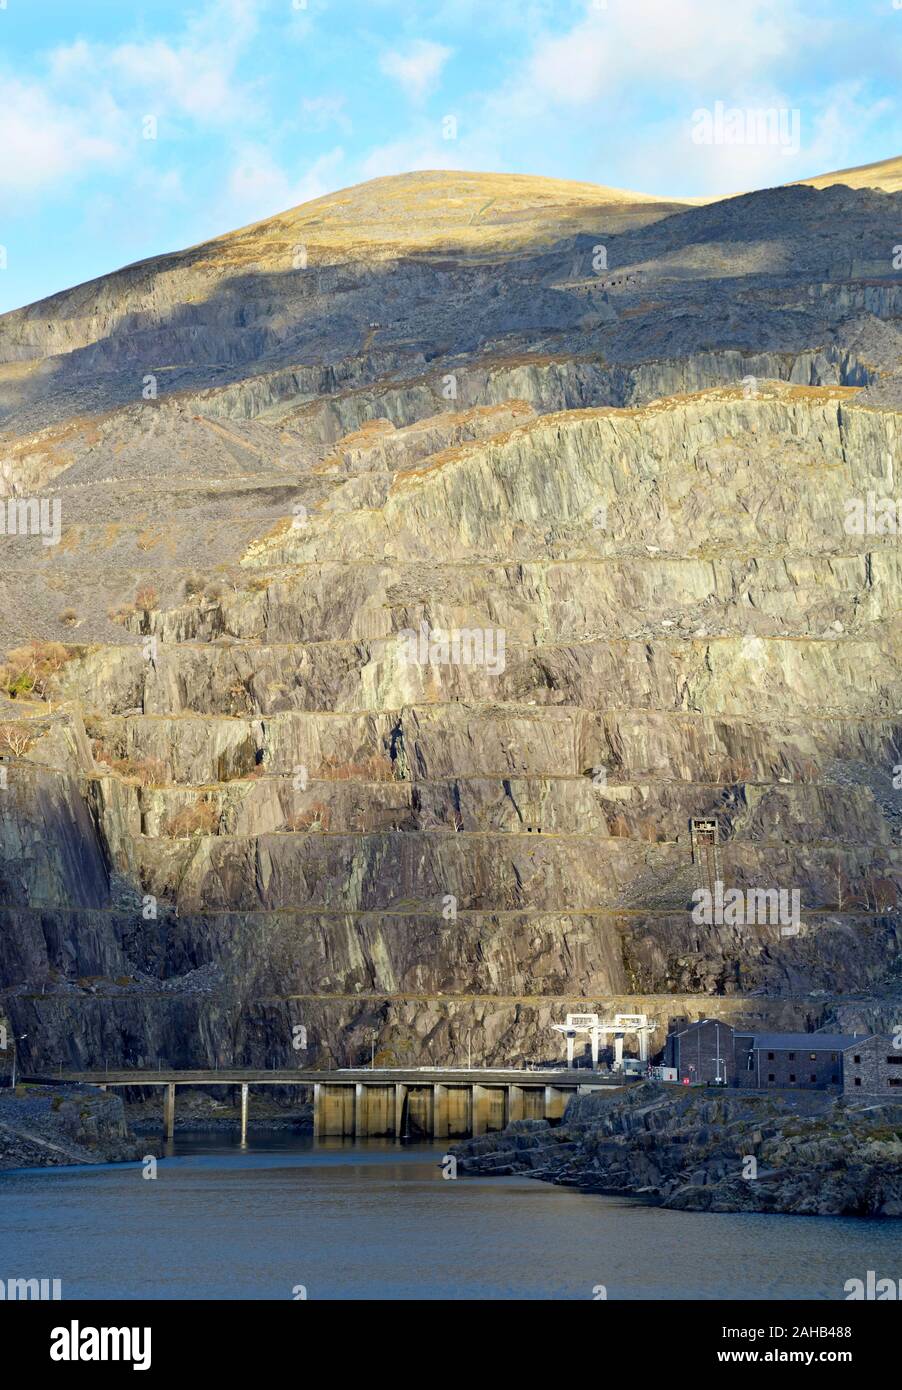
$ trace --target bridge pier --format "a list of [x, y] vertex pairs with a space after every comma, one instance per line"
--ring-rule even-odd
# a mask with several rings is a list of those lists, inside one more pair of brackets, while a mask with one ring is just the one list
[[355, 1132], [360, 1137], [374, 1136], [385, 1137], [395, 1135], [395, 1084], [382, 1082], [373, 1084], [358, 1083], [356, 1089]]
[[433, 1083], [427, 1084], [406, 1085], [405, 1126], [407, 1137], [430, 1136], [433, 1130], [434, 1118]]
[[394, 1117], [394, 1135], [396, 1139], [400, 1139], [404, 1137], [404, 1104], [406, 1096], [407, 1088], [403, 1083], [395, 1083], [395, 1090]]
[[551, 1085], [545, 1085], [545, 1118], [550, 1122], [562, 1119], [570, 1093]]
[[242, 1083], [241, 1088], [241, 1136], [240, 1140], [242, 1147], [246, 1147], [247, 1143], [248, 1114], [249, 1106], [249, 1087], [248, 1083]]
[[470, 1131], [473, 1137], [481, 1135], [486, 1131], [488, 1107], [485, 1088], [477, 1084], [472, 1084], [470, 1090]]
[[165, 1138], [170, 1141], [174, 1138], [175, 1103], [176, 1083], [166, 1083], [164, 1090], [164, 1106], [163, 1117]]
[[318, 1083], [314, 1087], [314, 1102], [315, 1108], [314, 1131], [315, 1137], [337, 1136], [342, 1137], [354, 1137], [357, 1110], [354, 1084]]
[[444, 1084], [436, 1083], [433, 1088], [432, 1125], [432, 1133], [434, 1138], [447, 1138], [449, 1134], [449, 1126], [450, 1122], [448, 1088]]

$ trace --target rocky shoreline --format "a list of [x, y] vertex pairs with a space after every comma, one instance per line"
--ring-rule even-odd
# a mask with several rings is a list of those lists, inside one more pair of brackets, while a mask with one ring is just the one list
[[[118, 1093], [84, 1085], [56, 1086], [19, 1083], [15, 1092], [0, 1089], [0, 1172], [16, 1169], [86, 1164], [133, 1162], [163, 1153], [162, 1111], [159, 1099], [126, 1103]], [[181, 1098], [175, 1121], [175, 1132], [238, 1134], [240, 1124], [240, 1109], [202, 1093]], [[248, 1126], [249, 1133], [276, 1133], [313, 1134], [313, 1108], [309, 1103], [289, 1106], [261, 1098], [253, 1107]]]
[[15, 1091], [0, 1092], [0, 1172], [12, 1169], [140, 1161], [148, 1155], [160, 1155], [159, 1143], [145, 1138], [138, 1140], [130, 1130], [121, 1098], [113, 1093], [82, 1086], [58, 1087], [19, 1084]]
[[902, 1104], [867, 1100], [854, 1104], [824, 1092], [756, 1093], [644, 1083], [626, 1090], [598, 1091], [573, 1098], [556, 1128], [541, 1120], [516, 1120], [502, 1132], [480, 1136], [451, 1146], [460, 1174], [503, 1175], [521, 1174], [591, 1192], [626, 1195], [675, 1210], [892, 1217], [902, 1216]]

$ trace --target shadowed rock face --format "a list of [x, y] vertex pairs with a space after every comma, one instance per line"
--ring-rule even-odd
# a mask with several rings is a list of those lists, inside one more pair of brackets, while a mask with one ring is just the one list
[[[782, 1026], [890, 1027], [898, 1023], [902, 706], [899, 277], [892, 267], [902, 196], [870, 189], [789, 187], [690, 209], [581, 185], [428, 174], [366, 185], [193, 250], [131, 268], [0, 319], [3, 478], [8, 496], [60, 504], [61, 538], [0, 534], [7, 699], [1, 712], [0, 988], [30, 1065], [356, 1063], [375, 1045], [385, 1061], [462, 1061], [510, 1062], [556, 1055], [550, 1024], [576, 1005], [650, 1013], [659, 1026], [694, 1013]], [[719, 882], [727, 889], [799, 891], [799, 920], [699, 920], [692, 895]], [[717, 823], [716, 859], [691, 841], [693, 818]], [[34, 680], [52, 642], [66, 645], [49, 678]]]

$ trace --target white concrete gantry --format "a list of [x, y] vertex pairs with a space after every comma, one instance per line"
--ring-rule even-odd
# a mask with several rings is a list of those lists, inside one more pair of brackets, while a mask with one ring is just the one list
[[598, 1067], [599, 1039], [612, 1036], [614, 1049], [614, 1070], [623, 1071], [623, 1041], [626, 1034], [633, 1033], [637, 1038], [640, 1062], [648, 1062], [649, 1037], [657, 1025], [644, 1014], [615, 1014], [613, 1021], [602, 1022], [596, 1013], [568, 1013], [565, 1023], [552, 1025], [554, 1030], [564, 1035], [567, 1048], [567, 1069], [574, 1068], [574, 1044], [577, 1036], [587, 1034], [590, 1039], [593, 1071]]

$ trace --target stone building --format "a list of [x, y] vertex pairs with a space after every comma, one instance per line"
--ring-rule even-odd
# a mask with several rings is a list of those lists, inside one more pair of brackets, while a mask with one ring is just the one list
[[741, 1037], [742, 1051], [737, 1057], [737, 1079], [740, 1086], [758, 1089], [816, 1089], [843, 1086], [843, 1050], [855, 1040], [855, 1035], [816, 1033], [762, 1033]]
[[730, 1025], [718, 1020], [704, 1019], [671, 1032], [666, 1039], [663, 1065], [675, 1068], [681, 1082], [723, 1082], [729, 1085], [735, 1084], [734, 1029]]
[[862, 1039], [853, 1034], [809, 1033], [758, 1033], [737, 1030], [719, 1020], [705, 1019], [674, 1030], [666, 1040], [663, 1064], [676, 1068], [678, 1079], [684, 1083], [719, 1081], [728, 1085], [755, 1090], [840, 1088], [843, 1084], [843, 1060], [845, 1048]]
[[844, 1050], [844, 1091], [848, 1096], [863, 1095], [886, 1096], [902, 1102], [902, 1047], [895, 1046], [893, 1035], [874, 1035], [858, 1038]]

